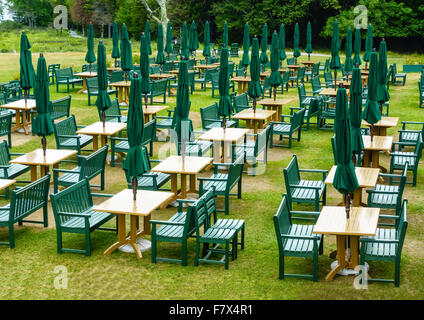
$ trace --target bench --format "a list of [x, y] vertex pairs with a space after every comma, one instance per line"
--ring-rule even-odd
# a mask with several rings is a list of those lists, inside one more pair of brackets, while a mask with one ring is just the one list
[[[90, 187], [88, 180], [84, 179], [60, 192], [50, 196], [56, 225], [57, 241], [57, 252], [60, 254], [64, 252], [82, 253], [87, 256], [91, 256], [91, 244], [90, 233], [96, 230], [116, 231], [116, 229], [100, 227], [115, 216], [109, 213], [93, 211], [93, 196], [106, 197], [111, 197], [111, 195], [103, 194], [91, 194]], [[68, 233], [83, 234], [85, 237], [85, 250], [77, 249], [64, 248], [62, 243], [63, 233]]]
[[[270, 136], [271, 134], [270, 144], [270, 148], [273, 148], [274, 145], [273, 138], [274, 135], [280, 135], [280, 141], [287, 137], [289, 141], [287, 145], [278, 144], [275, 146], [279, 146], [291, 148], [292, 144], [293, 135], [297, 130], [297, 140], [300, 141], [301, 137], [301, 130], [306, 109], [304, 107], [291, 115], [281, 115], [281, 122], [270, 122], [271, 129]], [[289, 119], [289, 121], [285, 121], [285, 119]]]
[[[18, 222], [21, 226], [23, 222], [32, 223], [43, 224], [44, 227], [48, 227], [48, 213], [47, 209], [49, 188], [50, 184], [50, 174], [48, 174], [38, 180], [23, 187], [12, 191], [11, 200], [9, 204], [0, 208], [0, 226], [7, 226], [9, 229], [9, 242], [0, 242], [1, 245], [8, 245], [12, 250], [15, 246], [14, 224]], [[43, 209], [43, 222], [36, 221], [22, 220], [38, 210]]]
[[[215, 103], [211, 105], [206, 107], [200, 108], [200, 112], [203, 130], [208, 130], [215, 127], [221, 127], [222, 123], [222, 119], [219, 117], [218, 112], [218, 104], [216, 101]], [[238, 123], [238, 121], [234, 120], [227, 120], [227, 127], [237, 127]]]
[[153, 104], [153, 98], [159, 96], [163, 95], [163, 103], [166, 104], [166, 95], [168, 79], [162, 79], [160, 80], [152, 81], [151, 84], [151, 92], [147, 95], [150, 99], [150, 104]]
[[392, 84], [395, 85], [400, 85], [404, 86], [406, 83], [406, 73], [398, 73], [397, 70], [396, 63], [393, 63], [392, 66]]
[[72, 67], [68, 67], [70, 68], [55, 69], [56, 88], [57, 92], [61, 92], [59, 90], [59, 84], [63, 84], [67, 86], [67, 90], [66, 92], [70, 93], [70, 86], [71, 84], [73, 89], [74, 88], [76, 83], [77, 84], [82, 85], [84, 80], [80, 78], [73, 75]]
[[75, 117], [76, 116], [72, 115], [71, 116], [59, 122], [53, 124], [54, 128], [54, 132], [57, 149], [66, 149], [77, 150], [80, 155], [82, 149], [93, 141], [93, 137], [88, 135], [77, 134], [78, 128], [76, 124]]

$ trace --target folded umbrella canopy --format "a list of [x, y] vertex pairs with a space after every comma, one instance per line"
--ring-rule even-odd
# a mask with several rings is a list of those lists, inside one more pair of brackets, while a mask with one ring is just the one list
[[111, 102], [110, 97], [108, 93], [108, 75], [106, 63], [106, 49], [101, 40], [98, 46], [98, 67], [97, 72], [98, 90], [98, 94], [96, 102], [96, 105], [101, 116], [102, 117], [103, 127], [105, 127], [105, 111], [111, 106]]
[[379, 104], [380, 110], [380, 114], [382, 110], [382, 104], [390, 100], [390, 98], [386, 84], [388, 68], [387, 67], [387, 49], [385, 40], [384, 39], [380, 43], [379, 51], [378, 56], [378, 83], [377, 100]]
[[42, 145], [44, 157], [46, 154], [46, 136], [52, 134], [54, 130], [53, 125], [50, 114], [50, 107], [49, 84], [49, 75], [47, 71], [46, 61], [42, 54], [40, 54], [40, 58], [38, 60], [37, 69], [37, 73], [35, 85], [35, 93], [36, 107], [37, 115], [33, 122], [32, 127], [32, 132], [37, 135], [42, 137]]
[[157, 46], [157, 54], [156, 63], [160, 65], [160, 73], [162, 73], [162, 67], [166, 60], [164, 53], [164, 36], [162, 24], [158, 24]]
[[300, 38], [299, 31], [299, 27], [298, 23], [296, 23], [294, 31], [293, 46], [294, 50], [293, 55], [295, 59], [295, 63], [297, 64], [297, 59], [300, 55], [301, 57], [301, 53], [299, 49], [299, 42], [300, 44], [299, 36]]
[[312, 35], [311, 24], [309, 20], [307, 26], [306, 43], [305, 52], [308, 53], [308, 60], [310, 60], [310, 55], [312, 52]]
[[333, 182], [333, 186], [341, 193], [345, 195], [346, 214], [349, 219], [351, 193], [352, 194], [359, 186], [354, 167], [352, 161], [352, 144], [350, 116], [348, 109], [347, 93], [345, 88], [338, 88], [336, 99], [336, 114], [334, 131], [335, 129], [335, 137], [336, 151], [335, 159], [337, 167]]
[[355, 30], [354, 50], [354, 55], [353, 62], [354, 66], [358, 65], [359, 66], [362, 64], [361, 57], [360, 58], [361, 44], [361, 32], [359, 27], [358, 26]]
[[151, 21], [147, 20], [145, 26], [145, 33], [147, 41], [148, 47], [149, 56], [150, 55], [152, 54], [151, 43], [151, 31], [150, 22]]
[[[285, 48], [285, 29], [284, 24], [281, 24], [280, 28], [279, 39], [280, 60], [281, 61], [285, 60], [287, 56], [286, 57]], [[280, 64], [281, 66], [281, 63]]]
[[189, 40], [189, 49], [193, 55], [196, 55], [196, 51], [199, 47], [198, 34], [197, 27], [194, 21], [192, 21], [192, 23], [190, 27]]
[[373, 52], [373, 36], [372, 27], [370, 23], [368, 26], [368, 27], [366, 39], [365, 44], [365, 51], [363, 56], [363, 60], [367, 63], [366, 64], [365, 68], [367, 69], [368, 63], [370, 61], [372, 50]]
[[337, 20], [335, 20], [333, 24], [333, 31], [331, 45], [331, 55], [330, 68], [334, 70], [335, 91], [336, 89], [337, 91], [337, 84], [336, 86], [337, 76], [337, 70], [341, 68], [341, 64], [339, 54], [340, 45], [339, 32], [339, 28]]
[[278, 35], [276, 31], [275, 30], [272, 36], [271, 51], [271, 72], [269, 80], [269, 84], [273, 87], [274, 100], [276, 100], [276, 91], [277, 87], [281, 85], [282, 81], [281, 75], [279, 71], [279, 40]]
[[256, 36], [255, 36], [252, 43], [252, 48], [250, 68], [251, 81], [250, 81], [248, 90], [248, 94], [253, 100], [253, 109], [256, 113], [256, 99], [262, 96], [262, 88], [260, 82], [260, 71], [259, 48], [259, 42]]
[[243, 40], [243, 54], [242, 58], [241, 63], [244, 68], [244, 72], [245, 78], [247, 75], [247, 67], [249, 66], [250, 62], [249, 56], [250, 42], [250, 32], [248, 23], [246, 23], [244, 27]]
[[93, 24], [91, 23], [90, 22], [88, 30], [87, 45], [87, 52], [85, 58], [85, 60], [88, 64], [89, 62], [89, 71], [91, 74], [91, 68], [93, 67], [90, 65], [96, 61], [96, 58], [94, 52], [94, 33]]
[[190, 55], [189, 53], [188, 44], [188, 35], [187, 24], [185, 23], [184, 22], [182, 30], [181, 49], [181, 60], [186, 59], [184, 60], [188, 60]]
[[148, 103], [148, 96], [146, 96], [150, 93], [151, 89], [150, 78], [150, 66], [148, 50], [147, 39], [144, 33], [143, 33], [141, 37], [140, 52], [140, 61], [141, 83], [141, 93], [144, 94], [145, 102], [146, 107]]
[[229, 88], [230, 82], [228, 66], [228, 47], [224, 46], [221, 50], [221, 57], [219, 75], [219, 92], [220, 96], [218, 110], [218, 115], [223, 117], [222, 127], [223, 127], [225, 131], [226, 126], [226, 117], [231, 116], [232, 106], [231, 101], [229, 95]]
[[25, 33], [23, 31], [21, 35], [20, 50], [20, 84], [23, 90], [24, 90], [25, 106], [27, 105], [28, 90], [34, 88], [35, 82], [35, 72], [32, 64], [31, 53], [30, 49], [31, 45]]
[[225, 21], [223, 29], [223, 37], [222, 35], [223, 40], [222, 40], [226, 47], [230, 46], [229, 45], [228, 30], [228, 25], [227, 21]]
[[368, 94], [366, 104], [361, 117], [371, 125], [371, 138], [373, 141], [374, 131], [374, 124], [381, 120], [381, 114], [377, 100], [378, 87], [379, 83], [378, 82], [378, 66], [377, 53], [373, 51], [370, 56], [370, 64], [368, 80]]
[[119, 44], [119, 34], [118, 23], [115, 21], [113, 25], [112, 39], [113, 45], [112, 53], [111, 55], [112, 59], [115, 59], [115, 68], [117, 65], [117, 59], [121, 58], [120, 57]]
[[344, 69], [347, 75], [351, 74], [353, 69], [352, 52], [352, 32], [350, 26], [347, 30], [346, 42], [345, 43], [345, 53], [346, 57], [344, 67]]
[[122, 27], [121, 34], [121, 44], [120, 42], [121, 50], [121, 67], [122, 69], [125, 73], [125, 81], [127, 81], [128, 77], [128, 72], [133, 69], [132, 48], [129, 38], [128, 31], [126, 26], [125, 23]]
[[[358, 155], [361, 153], [364, 147], [363, 142], [361, 131], [361, 124], [362, 116], [361, 118], [362, 110], [362, 86], [361, 73], [360, 68], [356, 67], [353, 69], [350, 87], [350, 107], [349, 109], [350, 113], [351, 125], [352, 147], [352, 152]], [[356, 157], [353, 157], [354, 161], [356, 161]]]
[[128, 175], [132, 177], [133, 199], [136, 200], [137, 191], [138, 185], [137, 187], [138, 182], [137, 177], [148, 171], [148, 167], [147, 160], [144, 156], [142, 145], [143, 139], [144, 119], [142, 107], [141, 90], [141, 79], [139, 78], [137, 73], [134, 73], [133, 79], [131, 81], [128, 116], [127, 123], [127, 132], [129, 148], [122, 168], [127, 171]]
[[168, 59], [169, 57], [169, 55], [173, 53], [172, 37], [172, 30], [171, 23], [169, 20], [167, 24], [166, 38], [166, 42], [165, 51], [168, 55]]
[[263, 27], [262, 33], [261, 44], [261, 49], [260, 62], [262, 65], [262, 71], [264, 71], [265, 67], [265, 63], [266, 65], [269, 61], [267, 52], [268, 48], [268, 27], [266, 23], [265, 23]]
[[207, 64], [208, 57], [211, 55], [210, 44], [210, 28], [209, 23], [207, 20], [205, 24], [204, 35], [204, 43], [203, 56], [205, 57], [206, 63]]

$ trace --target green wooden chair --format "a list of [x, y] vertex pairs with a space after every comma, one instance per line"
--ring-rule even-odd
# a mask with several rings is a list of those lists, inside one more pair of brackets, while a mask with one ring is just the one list
[[163, 103], [166, 104], [166, 96], [168, 80], [166, 79], [162, 79], [160, 80], [152, 81], [151, 84], [151, 92], [147, 95], [150, 100], [150, 104], [153, 104], [154, 102], [153, 97], [163, 96]]
[[[230, 195], [236, 195], [240, 200], [242, 195], [242, 174], [245, 160], [244, 155], [240, 155], [233, 163], [214, 163], [214, 173], [209, 177], [199, 177], [198, 179], [200, 184], [199, 187], [199, 194], [202, 195], [210, 189], [214, 188], [216, 196], [225, 196], [225, 210], [217, 210], [220, 212], [224, 211], [227, 216], [229, 213], [229, 199]], [[219, 173], [217, 168], [224, 166], [228, 168], [228, 173]], [[237, 194], [230, 193], [235, 186], [237, 186]]]
[[[48, 195], [50, 183], [50, 174], [48, 174], [36, 181], [27, 185], [27, 186], [13, 190], [10, 203], [7, 205], [0, 208], [0, 226], [8, 227], [9, 231], [9, 242], [0, 242], [1, 245], [8, 245], [12, 250], [15, 246], [14, 224], [19, 223], [20, 226], [23, 222], [28, 223], [32, 223], [43, 224], [44, 227], [48, 227], [48, 213], [47, 209], [48, 201]], [[39, 210], [39, 209], [43, 209], [43, 221], [37, 221], [23, 220], [31, 214]]]
[[[200, 112], [203, 130], [207, 131], [208, 130], [215, 127], [221, 127], [222, 123], [222, 119], [219, 117], [218, 112], [218, 104], [216, 101], [215, 103], [211, 105], [206, 107], [200, 108]], [[227, 120], [227, 127], [237, 127], [239, 121], [235, 120]]]
[[[323, 236], [320, 234], [312, 234], [314, 225], [310, 224], [294, 224], [292, 220], [297, 219], [294, 215], [299, 217], [306, 216], [313, 216], [315, 221], [319, 216], [319, 212], [293, 212], [290, 208], [289, 199], [287, 195], [283, 195], [283, 198], [277, 211], [273, 218], [279, 253], [279, 279], [283, 279], [286, 277], [294, 277], [307, 279], [311, 279], [316, 282], [318, 279], [318, 255], [323, 253]], [[296, 257], [313, 258], [313, 274], [301, 274], [285, 273], [285, 257], [289, 257], [287, 256]]]
[[[305, 108], [304, 120], [304, 124], [306, 119], [306, 130], [308, 130], [310, 126], [311, 120], [312, 117], [316, 116], [318, 120], [319, 105], [319, 101], [316, 97], [312, 97], [312, 98], [309, 103]], [[302, 109], [303, 108], [292, 107], [290, 107], [290, 115], [292, 115]], [[318, 121], [317, 119], [317, 123], [318, 125]]]
[[114, 83], [122, 81], [124, 81], [125, 77], [124, 76], [124, 71], [120, 70], [116, 70], [118, 71], [112, 71], [112, 72], [110, 76], [109, 81], [110, 83]]
[[269, 76], [268, 76], [266, 77], [265, 77], [263, 85], [261, 85], [262, 87], [262, 100], [263, 98], [264, 100], [266, 91], [268, 91], [267, 97], [268, 96], [270, 98], [272, 97], [273, 89], [269, 82]]
[[314, 96], [319, 95], [319, 93], [323, 90], [319, 76], [314, 76], [311, 78], [312, 92]]
[[[116, 228], [103, 228], [101, 226], [113, 218], [113, 214], [103, 212], [93, 211], [94, 206], [93, 201], [93, 196], [104, 197], [110, 197], [113, 195], [103, 194], [95, 194], [91, 193], [89, 181], [85, 179], [74, 184], [62, 191], [58, 193], [50, 195], [56, 226], [57, 240], [57, 251], [59, 254], [66, 252], [81, 253], [90, 256], [92, 251], [90, 233], [96, 229], [117, 232]], [[85, 237], [85, 249], [72, 249], [63, 247], [63, 233], [68, 233], [83, 234]]]
[[246, 109], [250, 109], [248, 97], [247, 93], [246, 92], [235, 96], [233, 96], [233, 109], [235, 110], [235, 114], [236, 113], [240, 112]]
[[78, 77], [74, 76], [72, 69], [72, 67], [67, 68], [57, 69], [56, 69], [54, 73], [55, 73], [55, 77], [56, 87], [57, 92], [61, 92], [59, 90], [59, 85], [66, 85], [67, 87], [67, 91], [65, 92], [69, 93], [71, 84], [73, 89], [77, 83], [77, 85], [82, 85], [84, 80]]
[[[54, 193], [58, 193], [58, 187], [61, 186], [68, 187], [86, 178], [89, 181], [100, 175], [100, 185], [89, 185], [92, 187], [98, 187], [102, 190], [104, 190], [105, 184], [105, 169], [106, 159], [108, 152], [108, 145], [105, 146], [89, 155], [85, 156], [78, 155], [78, 166], [72, 169], [53, 169], [54, 185]], [[63, 173], [63, 175], [59, 176], [59, 173]]]
[[13, 113], [7, 110], [1, 113], [0, 114], [0, 137], [4, 136], [8, 136], [7, 137], [8, 144], [10, 148], [12, 147], [11, 130], [12, 121]]
[[[97, 77], [93, 77], [95, 78], [87, 78], [86, 81], [87, 87], [88, 105], [91, 106], [91, 97], [93, 96], [97, 99], [98, 94], [99, 92], [98, 81]], [[108, 95], [109, 94], [115, 95], [115, 98], [119, 97], [118, 96], [118, 90], [116, 89], [111, 89], [107, 90]]]
[[[120, 107], [118, 99], [115, 99], [111, 101], [111, 105], [105, 112], [105, 117], [106, 121], [115, 122], [119, 122], [126, 123], [127, 121], [127, 116], [123, 116], [121, 113], [121, 110], [127, 110], [126, 108], [122, 108]], [[98, 111], [99, 116], [99, 120], [102, 121], [102, 116], [101, 112]]]
[[201, 89], [203, 89], [203, 91], [206, 91], [207, 83], [209, 83], [213, 80], [212, 79], [211, 75], [215, 73], [219, 73], [219, 68], [217, 67], [218, 68], [209, 69], [205, 70], [202, 74], [199, 74], [199, 77], [194, 79], [195, 84], [198, 83], [202, 84], [201, 85]]
[[[196, 73], [194, 72], [189, 72], [188, 75], [189, 84], [190, 90], [191, 95], [195, 89], [195, 77]], [[172, 94], [172, 90], [170, 89], [174, 89], [178, 88], [178, 79], [176, 78], [168, 81], [168, 96], [171, 96]]]
[[396, 63], [393, 63], [392, 72], [392, 84], [395, 85], [400, 85], [404, 86], [406, 83], [406, 73], [398, 73], [397, 70]]
[[[70, 113], [71, 100], [72, 96], [70, 94], [69, 96], [55, 100], [51, 101], [49, 106], [50, 110], [50, 116], [52, 120], [52, 121], [65, 117], [65, 118], [69, 117]], [[31, 118], [31, 122], [32, 124], [36, 115], [36, 111], [35, 109], [30, 111]], [[31, 134], [34, 135], [34, 133]]]
[[157, 120], [156, 125], [157, 129], [161, 129], [168, 130], [172, 129], [172, 125], [174, 110], [168, 109], [167, 111], [168, 115], [166, 116], [155, 116], [156, 122]]
[[404, 121], [402, 121], [402, 129], [398, 131], [399, 133], [399, 141], [401, 142], [412, 143], [416, 143], [418, 140], [421, 133], [421, 137], [424, 137], [424, 122]]
[[78, 127], [77, 127], [74, 114], [59, 122], [55, 122], [53, 125], [57, 149], [66, 149], [77, 150], [79, 155], [82, 149], [93, 141], [93, 137], [88, 135], [77, 134]]
[[319, 73], [319, 63], [314, 63], [311, 69], [305, 71], [305, 76], [307, 80], [308, 81], [310, 77], [311, 79]]
[[420, 108], [424, 108], [424, 82], [423, 77], [421, 77], [418, 84], [419, 90], [419, 106]]
[[395, 228], [377, 228], [376, 235], [373, 237], [361, 237], [359, 241], [361, 245], [360, 256], [360, 265], [364, 265], [366, 261], [382, 261], [393, 262], [395, 265], [395, 272], [394, 279], [381, 279], [368, 277], [367, 281], [389, 282], [394, 283], [395, 287], [399, 287], [400, 283], [400, 273], [401, 257], [403, 246], [408, 224], [406, 210], [407, 212], [407, 200], [405, 199], [403, 203], [400, 216], [396, 224]]
[[288, 71], [284, 71], [282, 75], [281, 94], [282, 93], [283, 95], [284, 91], [284, 87], [286, 90], [286, 92], [288, 92], [289, 84], [290, 72]]
[[[324, 182], [328, 171], [327, 170], [309, 169], [299, 169], [298, 165], [297, 156], [293, 154], [293, 157], [289, 164], [283, 171], [287, 197], [291, 210], [293, 202], [298, 203], [314, 204], [315, 211], [319, 211], [320, 202], [324, 206], [326, 203], [326, 186]], [[301, 173], [316, 173], [322, 175], [322, 180], [307, 180], [301, 179]]]
[[[153, 146], [156, 139], [156, 119], [153, 120], [144, 125], [143, 138], [142, 142], [142, 146], [146, 146], [149, 145], [149, 152], [150, 156], [153, 156]], [[127, 138], [115, 137], [111, 137], [111, 166], [114, 167], [116, 162], [115, 157], [115, 153], [127, 153], [129, 149], [129, 144]]]
[[316, 98], [318, 102], [318, 116], [317, 114], [318, 129], [325, 130], [334, 130], [334, 124], [336, 113], [336, 108], [332, 106], [333, 102], [326, 97], [324, 96], [318, 96]]
[[[212, 98], [215, 98], [215, 91], [218, 91], [219, 94], [219, 72], [214, 72], [210, 74], [211, 83], [212, 93]], [[229, 85], [229, 89], [233, 89], [232, 90], [233, 93], [235, 90], [234, 82], [232, 82], [230, 81]]]
[[[82, 67], [82, 72], [89, 72], [90, 70], [90, 65], [88, 64], [83, 64]], [[97, 63], [92, 63], [91, 66], [91, 71], [93, 72], [97, 72]]]
[[319, 67], [319, 71], [321, 74], [321, 72], [323, 73], [329, 71], [330, 58], [328, 58], [327, 60], [326, 58], [324, 65]]
[[231, 43], [230, 48], [230, 57], [239, 57], [239, 44], [237, 43]]
[[51, 64], [53, 65], [48, 65], [49, 82], [50, 85], [55, 84], [55, 70], [60, 69], [60, 64]]
[[289, 77], [289, 81], [291, 82], [291, 86], [294, 87], [294, 82], [296, 82], [296, 87], [299, 87], [299, 84], [304, 84], [305, 68], [306, 67], [299, 67], [296, 73]]
[[[306, 109], [304, 107], [291, 115], [281, 115], [281, 122], [270, 122], [271, 129], [270, 134], [270, 148], [274, 148], [273, 136], [276, 135], [280, 136], [280, 141], [284, 139], [288, 139], [288, 145], [279, 144], [275, 146], [278, 146], [291, 148], [292, 144], [293, 135], [297, 130], [297, 140], [300, 141], [301, 137], [301, 130], [303, 123], [305, 113]], [[285, 121], [286, 118], [289, 121]]]
[[286, 61], [287, 65], [294, 65], [295, 63], [295, 58], [287, 58]]
[[325, 73], [324, 71], [324, 76], [325, 84], [326, 88], [334, 88], [334, 80], [332, 76], [332, 73], [330, 71], [326, 71]]

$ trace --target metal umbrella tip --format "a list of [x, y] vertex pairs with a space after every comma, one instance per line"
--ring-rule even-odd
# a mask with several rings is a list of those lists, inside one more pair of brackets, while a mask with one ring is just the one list
[[138, 78], [138, 73], [136, 72], [133, 73], [133, 78]]

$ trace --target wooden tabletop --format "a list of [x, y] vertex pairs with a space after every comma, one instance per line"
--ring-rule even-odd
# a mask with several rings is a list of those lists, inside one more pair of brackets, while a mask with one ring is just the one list
[[282, 105], [287, 103], [291, 101], [293, 99], [278, 99], [274, 100], [273, 98], [266, 98], [268, 99], [263, 99], [259, 101], [258, 100], [258, 104], [265, 106], [282, 106]]
[[169, 108], [169, 106], [161, 105], [143, 105], [143, 114], [148, 115], [153, 115]]
[[36, 101], [33, 99], [27, 99], [27, 104], [25, 107], [25, 99], [21, 99], [13, 102], [10, 102], [0, 106], [1, 108], [5, 108], [17, 110], [31, 110], [35, 108], [36, 108]]
[[109, 122], [107, 121], [104, 128], [102, 122], [96, 122], [90, 125], [78, 130], [76, 133], [80, 134], [95, 135], [101, 135], [108, 136], [113, 135], [125, 129], [127, 125], [125, 124], [127, 123], [113, 122]]
[[107, 71], [121, 71], [123, 70], [119, 67], [109, 67], [108, 66]]
[[0, 190], [2, 190], [14, 184], [15, 182], [16, 184], [16, 180], [6, 179], [0, 179]]
[[181, 156], [171, 156], [166, 159], [150, 170], [153, 172], [159, 172], [171, 174], [175, 173], [184, 174], [197, 174], [213, 162], [213, 158], [205, 157], [201, 157], [185, 156], [184, 164]]
[[93, 72], [93, 71], [91, 72], [82, 72], [73, 74], [76, 76], [83, 77], [97, 77], [97, 72]]
[[[394, 127], [398, 125], [399, 118], [397, 117], [381, 117], [381, 120], [374, 124], [375, 127], [385, 127], [389, 128], [390, 127]], [[370, 126], [370, 124], [364, 120], [363, 119], [361, 125], [366, 126]]]
[[161, 74], [150, 74], [149, 78], [150, 77], [152, 79], [164, 79], [176, 77], [175, 76], [174, 74], [167, 73], [163, 73]]
[[249, 82], [251, 81], [251, 77], [249, 76], [243, 77], [245, 76], [237, 76], [235, 77], [234, 77], [230, 79], [231, 81], [242, 82]]
[[249, 129], [233, 128], [225, 128], [225, 133], [223, 128], [216, 127], [209, 130], [198, 138], [200, 140], [215, 141], [236, 142], [238, 141], [246, 135], [249, 131]]
[[27, 165], [38, 165], [47, 166], [54, 165], [78, 153], [76, 150], [69, 150], [47, 149], [46, 152], [46, 156], [44, 157], [42, 149], [36, 149], [36, 150], [21, 156], [9, 161], [11, 163], [17, 163]]
[[256, 112], [253, 112], [253, 109], [245, 109], [232, 116], [232, 118], [244, 120], [265, 120], [273, 116], [276, 112], [275, 110], [270, 110], [256, 109]]
[[296, 65], [287, 65], [286, 67], [290, 69], [297, 69], [301, 67], [303, 67], [303, 65], [298, 64]]
[[193, 66], [193, 68], [202, 69], [213, 69], [218, 67], [217, 65], [213, 64], [199, 64], [201, 65], [197, 65]]
[[148, 216], [150, 214], [164, 203], [169, 202], [173, 198], [174, 194], [170, 192], [155, 191], [141, 190], [137, 190], [137, 200], [133, 201], [133, 193], [132, 189], [125, 189], [99, 205], [94, 207], [93, 210], [96, 211], [106, 212], [114, 214], [122, 214], [144, 216]]
[[301, 63], [305, 65], [312, 65], [318, 63], [317, 61], [313, 61], [310, 60], [306, 61], [302, 61]]
[[375, 151], [390, 151], [392, 146], [393, 141], [393, 137], [391, 136], [374, 136], [373, 141], [371, 141], [371, 136], [365, 135], [362, 136], [364, 146], [364, 150]]
[[125, 81], [113, 82], [115, 83], [110, 83], [109, 86], [118, 87], [130, 87], [131, 85], [131, 81], [127, 81], [123, 80]]
[[[174, 74], [178, 75], [179, 73], [179, 69], [175, 70], [166, 71], [170, 74]], [[188, 72], [189, 74], [194, 73], [196, 72], [193, 70], [188, 70]]]
[[[371, 188], [376, 186], [380, 171], [380, 170], [381, 169], [377, 168], [355, 167], [355, 171], [356, 175], [359, 185], [359, 187], [364, 188]], [[333, 184], [333, 182], [337, 166], [333, 166], [330, 171], [325, 181], [325, 184], [329, 185]]]
[[352, 207], [350, 213], [350, 219], [347, 220], [344, 206], [324, 206], [316, 223], [312, 233], [319, 234], [345, 235], [362, 236], [374, 236], [376, 232], [380, 209], [378, 208]]
[[[334, 88], [324, 88], [319, 94], [319, 95], [330, 96], [337, 96], [337, 90]], [[348, 96], [349, 94], [349, 89], [346, 89], [346, 92]]]

